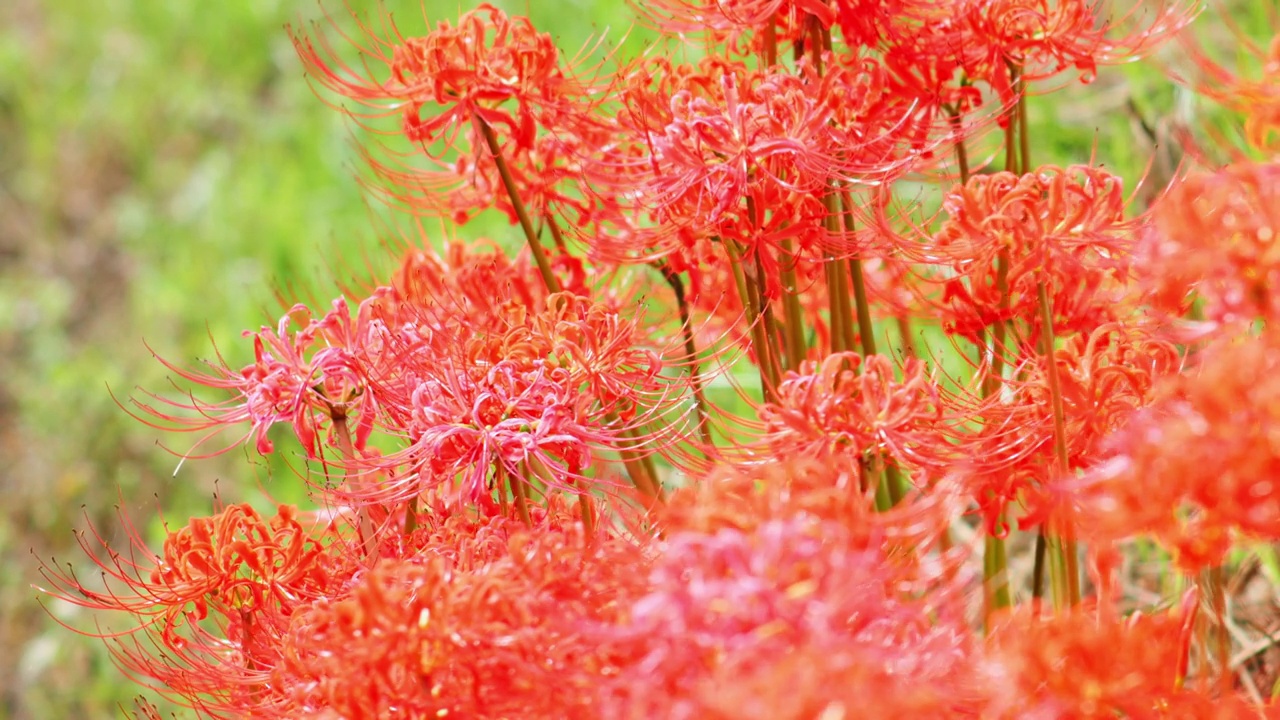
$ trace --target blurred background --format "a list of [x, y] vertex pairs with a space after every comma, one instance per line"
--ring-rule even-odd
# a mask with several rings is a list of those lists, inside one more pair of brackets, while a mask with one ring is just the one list
[[[37, 600], [40, 561], [84, 564], [73, 531], [93, 525], [120, 543], [119, 508], [159, 536], [159, 507], [172, 523], [210, 511], [214, 492], [230, 502], [260, 496], [259, 482], [280, 501], [306, 500], [291, 473], [240, 451], [187, 465], [174, 477], [177, 458], [158, 443], [185, 449], [189, 439], [165, 435], [132, 419], [117, 404], [140, 389], [167, 390], [166, 371], [151, 353], [186, 367], [220, 349], [234, 367], [251, 356], [239, 335], [280, 315], [280, 296], [324, 304], [338, 294], [337, 283], [390, 265], [356, 181], [351, 124], [313, 95], [283, 27], [322, 15], [314, 0], [230, 0], [215, 4], [125, 0], [1, 0], [0, 5], [0, 504], [0, 718], [115, 718], [138, 692], [113, 666], [99, 643], [61, 628]], [[1128, 67], [1031, 107], [1039, 160], [1084, 163], [1094, 149], [1110, 165], [1141, 173], [1152, 150], [1125, 107], [1134, 93], [1149, 112], [1174, 107], [1176, 98], [1159, 76]], [[561, 47], [573, 51], [606, 26], [611, 39], [620, 39], [632, 20], [624, 2], [498, 3], [561, 38]], [[387, 0], [406, 35], [423, 32], [421, 4], [413, 0]], [[433, 21], [456, 17], [459, 4], [428, 0], [425, 16]], [[52, 614], [80, 628], [93, 621], [55, 603]], [[626, 42], [637, 49], [648, 35], [637, 31]], [[357, 10], [373, 9], [373, 2], [349, 0]]]

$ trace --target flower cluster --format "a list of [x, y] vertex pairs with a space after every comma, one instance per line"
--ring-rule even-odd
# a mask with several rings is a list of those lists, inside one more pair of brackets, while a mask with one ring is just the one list
[[[643, 23], [695, 47], [689, 63], [657, 46], [636, 60], [566, 61], [549, 34], [488, 4], [410, 35], [387, 19], [354, 18], [360, 33], [295, 28], [291, 37], [314, 84], [384, 138], [364, 149], [377, 195], [411, 214], [466, 222], [492, 208], [511, 221], [511, 238], [434, 246], [418, 224], [395, 271], [315, 312], [301, 304], [247, 337], [253, 361], [237, 368], [221, 355], [198, 370], [171, 364], [182, 392], [140, 395], [131, 411], [151, 426], [195, 434], [184, 460], [247, 445], [260, 454], [298, 452], [313, 509], [236, 504], [165, 530], [160, 551], [125, 517], [127, 549], [95, 530], [81, 537], [90, 568], [45, 566], [44, 592], [112, 619], [98, 629], [126, 674], [205, 718], [1250, 718], [1280, 713], [1231, 653], [1240, 638], [1223, 582], [1237, 548], [1280, 540], [1280, 301], [1278, 166], [1239, 151], [1229, 166], [1187, 168], [1146, 212], [1133, 208], [1124, 178], [1101, 165], [1034, 165], [1028, 104], [1061, 74], [1089, 83], [1103, 66], [1139, 59], [1176, 34], [1191, 51], [1205, 95], [1235, 112], [1256, 156], [1274, 145], [1277, 40], [1262, 54], [1263, 81], [1229, 71], [1187, 33], [1195, 3], [995, 0], [656, 0], [639, 7]], [[1126, 593], [1117, 580], [1135, 538], [1190, 588]], [[140, 717], [162, 716], [143, 698]]]

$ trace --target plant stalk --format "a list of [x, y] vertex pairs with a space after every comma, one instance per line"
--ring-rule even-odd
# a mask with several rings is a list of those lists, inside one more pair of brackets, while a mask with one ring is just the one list
[[553, 271], [525, 206], [521, 198], [513, 176], [503, 154], [497, 138], [490, 125], [477, 113], [472, 113], [473, 123], [477, 131], [484, 139], [496, 164], [499, 174], [526, 238], [529, 247], [547, 290], [551, 293], [559, 293], [564, 289]]

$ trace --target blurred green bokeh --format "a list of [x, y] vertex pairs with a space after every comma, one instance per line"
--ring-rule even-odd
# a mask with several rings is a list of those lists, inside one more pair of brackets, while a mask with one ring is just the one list
[[[287, 470], [241, 453], [186, 464], [174, 478], [177, 457], [157, 445], [159, 441], [184, 450], [188, 443], [135, 422], [117, 405], [140, 387], [164, 392], [167, 374], [150, 352], [184, 366], [211, 355], [215, 344], [234, 366], [250, 356], [239, 331], [269, 322], [281, 312], [276, 293], [322, 303], [338, 294], [337, 283], [389, 264], [356, 181], [351, 124], [314, 97], [282, 27], [321, 16], [311, 0], [239, 0], [210, 4], [132, 0], [6, 0], [0, 4], [0, 491], [5, 507], [0, 535], [0, 718], [106, 718], [137, 693], [97, 644], [58, 627], [37, 602], [38, 566], [51, 558], [84, 566], [72, 532], [91, 523], [121, 543], [117, 505], [147, 528], [161, 506], [171, 521], [209, 512], [213, 493], [233, 502], [255, 496], [258, 481], [283, 501], [302, 496]], [[1085, 162], [1097, 142], [1099, 156], [1122, 168], [1142, 168], [1147, 155], [1134, 143], [1122, 105], [1125, 75], [1117, 71], [1088, 89], [1072, 85], [1058, 102], [1033, 102], [1037, 161]], [[608, 26], [610, 39], [623, 38], [632, 19], [625, 2], [561, 1], [499, 4], [514, 12], [530, 12], [536, 26], [555, 33], [570, 50]], [[388, 1], [406, 35], [421, 32], [423, 13], [415, 0]], [[455, 17], [459, 4], [432, 0], [424, 14], [433, 20]], [[53, 614], [83, 628], [90, 619], [55, 604]], [[1153, 81], [1143, 92], [1169, 100]], [[637, 48], [645, 35], [637, 32], [626, 43]], [[487, 234], [506, 232], [490, 223]]]

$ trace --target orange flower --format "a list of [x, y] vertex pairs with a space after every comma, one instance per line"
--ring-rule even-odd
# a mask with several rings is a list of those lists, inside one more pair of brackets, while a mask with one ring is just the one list
[[1272, 328], [1258, 336], [1222, 339], [1199, 353], [1197, 365], [1181, 375], [1164, 378], [1154, 389], [1155, 400], [1106, 441], [1103, 458], [1081, 481], [1065, 483], [1065, 490], [1079, 505], [1078, 517], [1082, 534], [1107, 543], [1135, 535], [1151, 534], [1177, 553], [1180, 564], [1189, 571], [1220, 564], [1237, 533], [1270, 540], [1280, 538], [1280, 488], [1274, 480], [1280, 472], [1280, 441], [1274, 429], [1280, 426], [1280, 338]]
[[294, 614], [281, 648], [282, 661], [272, 674], [271, 688], [278, 688], [281, 703], [268, 717], [289, 718], [323, 709], [352, 720], [394, 717], [546, 718], [597, 718], [595, 691], [600, 683], [617, 672], [618, 658], [599, 639], [597, 626], [617, 620], [625, 610], [632, 589], [644, 574], [635, 570], [635, 550], [622, 541], [604, 538], [586, 547], [575, 531], [543, 526], [531, 532], [512, 522], [496, 527], [505, 537], [496, 555], [473, 553], [464, 526], [439, 535], [441, 555], [430, 547], [413, 558], [379, 563], [355, 583], [349, 595], [319, 601]]
[[[673, 532], [665, 541], [649, 579], [651, 589], [635, 603], [609, 643], [634, 659], [604, 688], [603, 717], [631, 718], [780, 717], [820, 717], [858, 699], [871, 708], [912, 708], [926, 718], [971, 714], [980, 691], [972, 682], [969, 660], [972, 639], [947, 588], [918, 586], [875, 545], [859, 547], [842, 525], [797, 517], [791, 520], [768, 520], [746, 530], [724, 529], [710, 533]], [[793, 661], [809, 659], [814, 665], [802, 669]]]
[[999, 618], [988, 640], [981, 674], [990, 679], [994, 699], [981, 717], [988, 718], [1078, 720], [1119, 717], [1140, 718], [1199, 718], [1244, 719], [1259, 717], [1259, 709], [1235, 697], [1214, 697], [1208, 690], [1182, 688], [1195, 616], [1194, 594], [1189, 594], [1180, 606], [1159, 615], [1120, 618], [1104, 614], [1100, 617], [1082, 610], [1045, 618], [1023, 608]]
[[1204, 319], [1217, 323], [1247, 322], [1257, 318], [1269, 319], [1280, 310], [1280, 179], [1280, 163], [1241, 162], [1214, 173], [1192, 175], [1174, 184], [1155, 209], [1155, 226], [1137, 250], [1142, 284], [1157, 307], [1179, 314], [1189, 306], [1191, 289], [1202, 302]]
[[[1064, 169], [1048, 166], [1022, 176], [1006, 172], [972, 177], [965, 185], [954, 188], [943, 200], [947, 217], [940, 230], [923, 246], [904, 245], [904, 250], [925, 262], [949, 264], [954, 276], [946, 280], [941, 309], [949, 330], [975, 342], [992, 323], [1021, 319], [1033, 329], [1028, 341], [1034, 344], [1039, 338], [1038, 283], [1045, 282], [1051, 298], [1056, 337], [1092, 329], [1115, 318], [1128, 268], [1128, 241], [1138, 222], [1124, 219], [1125, 203], [1121, 179], [1098, 167], [1074, 166]], [[1007, 269], [1002, 280], [998, 259], [1003, 252], [1007, 257]]]
[[133, 545], [126, 554], [110, 548], [100, 536], [93, 539], [108, 552], [104, 558], [83, 537], [80, 544], [102, 571], [105, 587], [80, 581], [73, 572], [45, 566], [41, 572], [52, 586], [44, 592], [84, 608], [131, 615], [137, 624], [122, 631], [99, 630], [85, 634], [111, 639], [111, 650], [120, 666], [133, 677], [149, 683], [159, 683], [162, 694], [217, 718], [231, 708], [254, 702], [262, 693], [271, 668], [280, 660], [280, 641], [294, 611], [343, 587], [356, 567], [336, 526], [320, 526], [291, 506], [280, 505], [275, 516], [266, 521], [247, 504], [230, 506], [211, 518], [194, 518], [182, 529], [168, 534], [161, 555], [152, 555], [133, 526], [125, 520]]
[[774, 453], [826, 455], [843, 453], [856, 458], [864, 453], [887, 451], [891, 457], [909, 467], [942, 465], [948, 443], [939, 388], [919, 360], [908, 359], [901, 369], [903, 379], [897, 379], [897, 369], [889, 358], [877, 355], [864, 358], [852, 352], [831, 354], [820, 363], [806, 362], [798, 373], [788, 373], [778, 389], [778, 402], [764, 404], [759, 411], [764, 427], [763, 443]]

